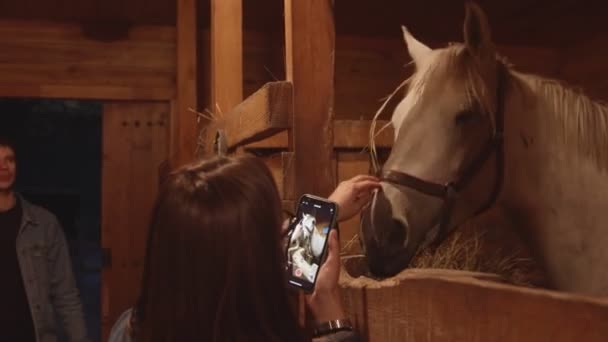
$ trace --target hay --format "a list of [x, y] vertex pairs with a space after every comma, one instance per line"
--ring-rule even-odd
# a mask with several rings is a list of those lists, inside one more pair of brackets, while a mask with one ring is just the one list
[[522, 286], [539, 286], [542, 281], [539, 281], [538, 267], [533, 259], [527, 255], [522, 247], [512, 249], [503, 247], [496, 249], [488, 247], [484, 238], [489, 231], [477, 229], [462, 231], [457, 231], [435, 250], [425, 249], [419, 251], [412, 261], [410, 268], [435, 268], [459, 270], [497, 274], [510, 283]]
[[[498, 206], [464, 223], [434, 250], [429, 248], [419, 250], [410, 263], [408, 268], [425, 269], [431, 268], [467, 271], [498, 275], [505, 282], [520, 286], [548, 288], [548, 278], [541, 265], [532, 255], [527, 245], [519, 236], [517, 225], [503, 208]], [[381, 280], [369, 272], [365, 256], [355, 249], [354, 241], [358, 241], [358, 234], [343, 245], [341, 256], [347, 258], [356, 256], [360, 257], [357, 274], [373, 279]]]

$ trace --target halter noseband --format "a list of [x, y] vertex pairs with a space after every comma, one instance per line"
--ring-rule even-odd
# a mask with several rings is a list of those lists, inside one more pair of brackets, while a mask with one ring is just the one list
[[435, 248], [448, 237], [448, 227], [456, 198], [459, 192], [466, 188], [473, 178], [481, 169], [492, 153], [496, 151], [496, 178], [492, 193], [486, 202], [474, 213], [477, 215], [488, 209], [495, 203], [502, 188], [504, 172], [503, 134], [504, 126], [504, 104], [505, 76], [506, 70], [499, 64], [497, 83], [495, 123], [496, 127], [493, 135], [485, 144], [482, 150], [467, 167], [457, 180], [443, 184], [426, 181], [420, 178], [403, 172], [393, 170], [383, 171], [379, 180], [410, 188], [424, 194], [442, 199], [443, 203], [439, 218], [439, 231], [431, 243]]

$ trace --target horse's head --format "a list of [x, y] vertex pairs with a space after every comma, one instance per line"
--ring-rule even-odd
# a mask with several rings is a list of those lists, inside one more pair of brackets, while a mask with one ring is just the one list
[[[493, 190], [497, 180], [494, 139], [498, 138], [496, 114], [502, 100], [497, 90], [501, 82], [502, 64], [497, 60], [485, 15], [477, 5], [467, 4], [463, 44], [452, 44], [442, 49], [432, 49], [417, 40], [403, 27], [404, 39], [417, 70], [410, 80], [408, 92], [396, 108], [391, 119], [395, 134], [395, 141], [390, 155], [382, 169], [384, 177], [381, 190], [376, 193], [369, 208], [363, 215], [360, 234], [368, 258], [370, 269], [375, 275], [390, 276], [407, 267], [419, 248], [441, 235], [440, 231], [448, 231], [471, 216], [494, 197]], [[452, 198], [453, 191], [458, 195]], [[453, 183], [454, 187], [445, 185]]]
[[312, 232], [315, 228], [316, 224], [316, 220], [315, 216], [308, 214], [304, 213], [303, 216], [302, 223], [305, 228], [308, 232]]

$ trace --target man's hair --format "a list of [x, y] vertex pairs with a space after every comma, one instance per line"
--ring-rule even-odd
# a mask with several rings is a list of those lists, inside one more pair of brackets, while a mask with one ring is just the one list
[[11, 149], [15, 155], [16, 158], [17, 152], [17, 145], [15, 137], [10, 134], [7, 134], [3, 132], [0, 132], [0, 147], [7, 147]]

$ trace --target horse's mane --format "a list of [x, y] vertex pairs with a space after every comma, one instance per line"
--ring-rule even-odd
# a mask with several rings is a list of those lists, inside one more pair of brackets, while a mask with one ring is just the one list
[[[451, 77], [456, 77], [463, 80], [465, 85], [464, 89], [466, 93], [467, 101], [465, 105], [471, 107], [476, 106], [484, 114], [489, 115], [493, 112], [495, 104], [494, 99], [494, 89], [489, 89], [487, 83], [479, 64], [475, 63], [475, 58], [466, 52], [464, 45], [459, 43], [451, 43], [448, 47], [444, 49], [438, 54], [421, 69], [416, 71], [410, 78], [408, 91], [418, 93], [417, 99], [422, 98], [422, 93], [427, 90], [431, 91], [434, 86], [433, 81], [438, 83]], [[439, 96], [439, 94], [434, 94], [431, 96]], [[503, 63], [501, 59], [498, 63]]]
[[577, 147], [577, 152], [590, 159], [601, 169], [608, 169], [608, 107], [603, 103], [592, 99], [580, 90], [570, 86], [562, 81], [541, 77], [536, 75], [520, 73], [511, 71], [511, 75], [528, 85], [539, 106], [537, 110], [552, 114], [560, 129], [560, 138], [562, 143], [569, 147]]
[[[513, 83], [518, 80], [529, 86], [530, 93], [540, 106], [537, 110], [552, 113], [560, 128], [560, 142], [569, 147], [576, 146], [577, 152], [593, 161], [601, 169], [608, 169], [608, 107], [603, 103], [593, 100], [578, 89], [568, 86], [564, 82], [535, 75], [518, 72], [509, 64], [506, 58], [496, 55], [497, 61], [506, 71], [508, 75], [508, 82]], [[442, 80], [441, 75], [457, 73], [456, 77], [462, 77], [465, 83], [465, 89], [469, 105], [480, 104], [482, 112], [491, 113], [493, 105], [493, 97], [486, 85], [479, 67], [470, 56], [466, 54], [464, 44], [454, 43], [445, 48], [422, 68], [417, 70], [394, 91], [375, 115], [370, 133], [370, 145], [373, 162], [377, 158], [375, 149], [374, 138], [378, 133], [375, 129], [375, 121], [391, 98], [404, 85], [408, 86], [407, 92], [418, 92], [417, 99], [422, 98], [422, 93], [432, 86], [432, 80]]]
[[[376, 124], [377, 120], [393, 97], [398, 93], [401, 88], [406, 88], [405, 92], [418, 93], [416, 99], [422, 99], [422, 93], [434, 86], [430, 80], [436, 79], [436, 73], [446, 74], [453, 73], [455, 70], [462, 74], [465, 80], [465, 87], [468, 105], [472, 105], [477, 102], [484, 113], [490, 113], [492, 104], [489, 101], [482, 77], [479, 73], [477, 68], [470, 64], [465, 62], [464, 46], [461, 44], [451, 44], [448, 48], [442, 50], [440, 54], [435, 56], [422, 67], [418, 69], [408, 78], [401, 83], [386, 99], [374, 116], [370, 127], [369, 144], [371, 162], [375, 172], [379, 171], [379, 166], [377, 153], [375, 145], [375, 137], [388, 126], [390, 122], [378, 131], [376, 131]], [[412, 60], [407, 66], [414, 64]]]

